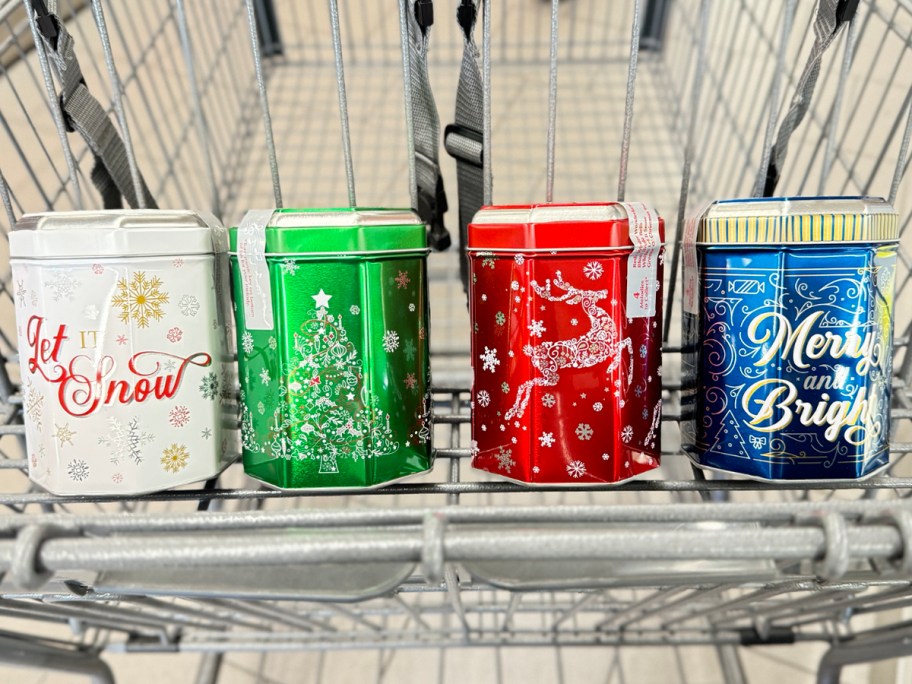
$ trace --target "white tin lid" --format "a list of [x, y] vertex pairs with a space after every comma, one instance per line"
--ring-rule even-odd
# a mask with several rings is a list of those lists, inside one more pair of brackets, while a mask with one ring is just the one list
[[184, 210], [100, 210], [26, 214], [17, 223], [9, 237], [11, 259], [124, 257], [147, 256], [202, 255], [226, 250], [225, 230], [216, 218], [206, 213]]

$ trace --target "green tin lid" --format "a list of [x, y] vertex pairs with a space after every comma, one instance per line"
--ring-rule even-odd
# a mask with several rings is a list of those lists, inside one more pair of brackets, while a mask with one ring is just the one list
[[[265, 228], [265, 256], [283, 256], [300, 254], [398, 251], [427, 249], [425, 225], [415, 213], [409, 209], [347, 208], [320, 209], [282, 209], [274, 211]], [[238, 227], [231, 227], [230, 232], [230, 251], [235, 252], [237, 248]]]

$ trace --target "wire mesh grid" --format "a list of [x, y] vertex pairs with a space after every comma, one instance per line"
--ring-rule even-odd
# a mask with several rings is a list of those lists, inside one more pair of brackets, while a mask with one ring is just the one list
[[[531, 490], [486, 478], [468, 469], [468, 320], [453, 254], [431, 256], [436, 469], [426, 477], [352, 496], [260, 490], [233, 465], [212, 488], [191, 487], [132, 500], [54, 496], [31, 487], [25, 475], [11, 283], [4, 276], [0, 333], [9, 381], [4, 384], [0, 502], [7, 507], [0, 550], [4, 578], [0, 612], [9, 626], [47, 650], [210, 653], [374, 649], [379, 679], [395, 680], [396, 667], [427, 667], [393, 652], [402, 648], [485, 647], [493, 656], [497, 682], [524, 668], [506, 647], [550, 646], [549, 668], [572, 681], [575, 647], [670, 647], [657, 657], [682, 681], [697, 671], [707, 681], [737, 681], [744, 645], [816, 641], [848, 654], [902, 655], [909, 628], [902, 613], [911, 601], [905, 549], [912, 541], [906, 500], [912, 488], [909, 468], [908, 324], [909, 233], [905, 230], [897, 274], [898, 291], [893, 466], [886, 476], [814, 488], [701, 478], [693, 473], [678, 449], [679, 377], [676, 272], [665, 269], [669, 316], [662, 471], [648, 479], [613, 488]], [[153, 1], [127, 10], [121, 3], [61, 1], [57, 10], [74, 36], [88, 86], [116, 117], [99, 31], [102, 7], [137, 161], [161, 206], [209, 207], [230, 224], [250, 208], [273, 205], [273, 188], [250, 46], [248, 7], [259, 13], [264, 72], [285, 206], [340, 206], [346, 198], [330, 17], [324, 2], [275, 2], [274, 35], [265, 30], [267, 3]], [[555, 142], [555, 198], [568, 201], [613, 198], [619, 183], [632, 21], [648, 24], [664, 4], [665, 31], [649, 30], [637, 63], [626, 197], [652, 201], [672, 226], [706, 198], [750, 194], [758, 175], [770, 125], [787, 107], [811, 41], [812, 3], [706, 2], [624, 3], [571, 0], [560, 4]], [[811, 110], [794, 140], [779, 189], [789, 193], [868, 193], [893, 195], [904, 227], [912, 220], [906, 152], [912, 95], [912, 6], [904, 0], [867, 0], [827, 57]], [[58, 134], [56, 109], [22, 4], [0, 3], [0, 148], [5, 232], [22, 212], [97, 205], [88, 177], [92, 157], [76, 136]], [[491, 2], [492, 161], [496, 202], [540, 201], [546, 194], [551, 4], [527, 0]], [[365, 2], [339, 8], [355, 177], [360, 205], [407, 205], [409, 196], [398, 7]], [[439, 7], [430, 50], [431, 78], [443, 122], [452, 116], [462, 42], [457, 24]], [[624, 681], [626, 649], [606, 648], [606, 681]], [[718, 657], [694, 666], [685, 647], [713, 649]], [[444, 156], [444, 174], [454, 191], [455, 165]], [[250, 665], [267, 677], [271, 660]]]

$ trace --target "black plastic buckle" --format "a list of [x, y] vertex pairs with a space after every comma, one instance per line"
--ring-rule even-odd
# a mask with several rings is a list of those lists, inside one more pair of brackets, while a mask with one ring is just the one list
[[457, 9], [457, 20], [467, 40], [471, 40], [471, 36], [477, 19], [477, 8], [473, 0], [463, 0]]
[[767, 171], [762, 197], [772, 197], [774, 193], [780, 177], [780, 173], [778, 169], [772, 161], [770, 161]]
[[434, 24], [434, 17], [433, 0], [415, 0], [414, 7], [415, 20], [421, 29], [423, 34]]
[[[444, 149], [453, 157], [459, 161], [469, 164], [478, 168], [483, 168], [484, 151], [483, 146], [483, 132], [454, 123], [445, 127], [443, 137], [444, 145]], [[446, 144], [446, 140], [452, 134], [458, 135], [482, 144], [482, 150], [478, 161], [461, 156], [452, 154]]]
[[31, 0], [31, 4], [32, 8], [35, 13], [36, 22], [40, 33], [48, 42], [55, 51], [57, 47], [58, 37], [57, 25], [54, 17], [50, 13], [44, 1], [45, 0]]
[[437, 251], [443, 251], [451, 245], [451, 238], [443, 222], [443, 214], [449, 209], [442, 176], [438, 175], [435, 191], [433, 195], [419, 188], [417, 212], [421, 218], [428, 226], [428, 246]]
[[857, 11], [859, 4], [859, 0], [840, 0], [836, 10], [836, 16], [837, 26], [845, 22], [850, 22], [854, 17]]

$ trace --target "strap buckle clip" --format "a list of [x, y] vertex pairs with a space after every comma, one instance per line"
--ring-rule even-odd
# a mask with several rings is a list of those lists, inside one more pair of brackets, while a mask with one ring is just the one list
[[434, 24], [434, 15], [433, 0], [415, 0], [414, 5], [414, 13], [415, 19], [423, 34], [426, 34], [427, 30]]
[[44, 0], [31, 0], [32, 11], [34, 11], [37, 25], [40, 33], [55, 51], [57, 47], [58, 33], [55, 17], [49, 11]]
[[457, 160], [478, 168], [483, 168], [484, 157], [483, 136], [481, 131], [459, 124], [454, 123], [447, 126], [444, 131], [444, 147], [449, 155]]
[[449, 209], [442, 176], [438, 174], [435, 190], [433, 194], [423, 188], [419, 188], [417, 212], [421, 218], [428, 226], [428, 246], [437, 251], [446, 250], [451, 244], [451, 238], [443, 222], [443, 214]]
[[464, 33], [466, 40], [471, 40], [471, 36], [477, 19], [477, 9], [474, 0], [462, 0], [457, 10], [457, 21]]
[[837, 27], [843, 23], [852, 21], [857, 11], [859, 4], [859, 0], [839, 0], [836, 10], [835, 17], [836, 15]]

